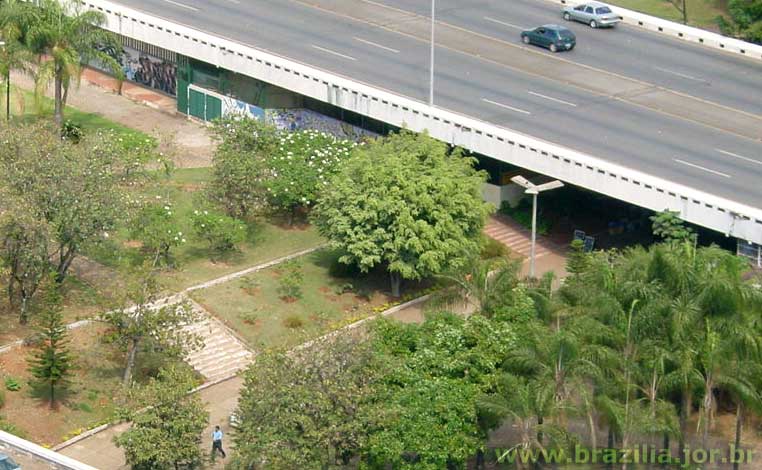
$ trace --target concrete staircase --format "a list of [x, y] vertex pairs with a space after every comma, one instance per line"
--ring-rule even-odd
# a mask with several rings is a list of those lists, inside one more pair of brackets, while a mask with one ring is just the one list
[[[520, 225], [516, 222], [506, 217], [498, 215], [490, 217], [484, 229], [485, 234], [507, 246], [513, 252], [521, 255], [529, 258], [531, 249], [531, 232]], [[554, 250], [553, 244], [542, 237], [537, 236], [536, 241], [536, 258], [544, 256], [550, 253]]]
[[198, 335], [204, 340], [204, 346], [198, 350], [192, 352], [186, 357], [186, 361], [197, 371], [205, 377], [207, 382], [215, 382], [232, 376], [248, 365], [255, 354], [250, 350], [227, 329], [221, 322], [202, 311], [202, 316], [199, 321], [185, 327], [185, 329]]

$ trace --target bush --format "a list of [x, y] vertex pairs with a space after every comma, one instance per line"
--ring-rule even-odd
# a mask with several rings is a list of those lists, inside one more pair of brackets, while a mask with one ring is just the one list
[[502, 258], [507, 257], [509, 253], [508, 247], [501, 242], [490, 237], [485, 236], [484, 241], [481, 252], [481, 258], [487, 260], [487, 259]]
[[21, 386], [17, 379], [15, 379], [15, 378], [10, 376], [5, 378], [5, 388], [9, 391], [16, 391], [20, 390]]
[[283, 300], [294, 300], [302, 298], [302, 292], [301, 285], [303, 281], [303, 276], [300, 265], [294, 261], [290, 261], [284, 264], [282, 275], [279, 277], [277, 291]]
[[201, 239], [207, 242], [211, 250], [217, 254], [223, 254], [235, 250], [237, 244], [241, 243], [245, 237], [245, 227], [243, 223], [236, 219], [226, 215], [212, 211], [205, 210], [201, 211], [194, 211], [191, 220], [195, 234]]
[[4, 407], [5, 403], [5, 391], [1, 389], [0, 390], [0, 408]]
[[298, 315], [292, 314], [287, 317], [283, 320], [283, 324], [286, 328], [293, 329], [301, 328], [304, 323], [302, 319]]
[[70, 120], [65, 120], [61, 128], [61, 135], [62, 139], [70, 141], [74, 143], [79, 143], [84, 135], [83, 126]]

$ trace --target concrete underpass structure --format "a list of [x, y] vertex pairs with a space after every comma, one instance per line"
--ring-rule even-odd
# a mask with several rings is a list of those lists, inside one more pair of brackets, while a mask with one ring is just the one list
[[[178, 54], [181, 58], [178, 70], [178, 106], [190, 110], [188, 98], [192, 92], [203, 93], [201, 85], [193, 85], [186, 71], [191, 69], [186, 58], [212, 65], [209, 75], [215, 75], [214, 70], [224, 70], [235, 76], [252, 78], [269, 90], [257, 96], [238, 98], [256, 107], [301, 107], [307, 101], [334, 106], [344, 111], [360, 124], [405, 127], [418, 132], [427, 131], [436, 138], [511, 165], [535, 172], [655, 211], [670, 210], [679, 212], [682, 219], [747, 242], [759, 254], [758, 244], [762, 244], [762, 210], [758, 207], [714, 194], [711, 187], [696, 188], [680, 184], [652, 172], [646, 172], [587, 153], [578, 151], [467, 115], [436, 107], [405, 96], [222, 37], [116, 3], [104, 0], [87, 0], [82, 2], [85, 7], [103, 12], [107, 19], [107, 29], [128, 38]], [[496, 186], [486, 190], [490, 199], [505, 199], [510, 191]], [[213, 103], [213, 114], [221, 114], [223, 110]], [[757, 49], [742, 48], [744, 55]], [[367, 123], [358, 122], [367, 117]]]

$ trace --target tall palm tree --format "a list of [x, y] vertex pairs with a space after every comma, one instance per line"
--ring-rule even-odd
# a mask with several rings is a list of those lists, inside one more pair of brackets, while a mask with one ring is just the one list
[[96, 60], [110, 68], [119, 78], [123, 74], [116, 59], [101, 50], [106, 46], [114, 46], [121, 49], [114, 35], [101, 28], [107, 19], [103, 13], [84, 9], [73, 3], [62, 3], [56, 0], [43, 0], [39, 8], [35, 9], [34, 18], [27, 36], [27, 46], [39, 56], [39, 61], [36, 80], [36, 95], [41, 96], [45, 87], [52, 81], [54, 85], [55, 123], [62, 126], [64, 109], [72, 82], [79, 80], [83, 66]]
[[14, 0], [6, 0], [0, 4], [0, 39], [4, 44], [0, 49], [0, 80], [3, 80], [5, 87], [5, 103], [7, 118], [10, 118], [10, 75], [12, 71], [17, 70], [29, 73], [35, 56], [25, 47], [24, 42], [28, 26], [30, 8], [28, 3]]

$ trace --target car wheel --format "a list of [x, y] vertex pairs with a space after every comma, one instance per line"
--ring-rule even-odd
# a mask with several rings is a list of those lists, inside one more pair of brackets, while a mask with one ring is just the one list
[[530, 38], [527, 36], [523, 36], [522, 39], [523, 43], [526, 44], [530, 44]]
[[563, 16], [564, 20], [569, 21], [571, 21], [571, 17], [569, 13], [567, 12], [563, 14]]
[[557, 53], [557, 46], [555, 44], [551, 43], [549, 47], [550, 51], [555, 53], [556, 51]]
[[594, 29], [598, 27], [597, 22], [595, 20], [591, 20], [589, 24], [590, 27]]

